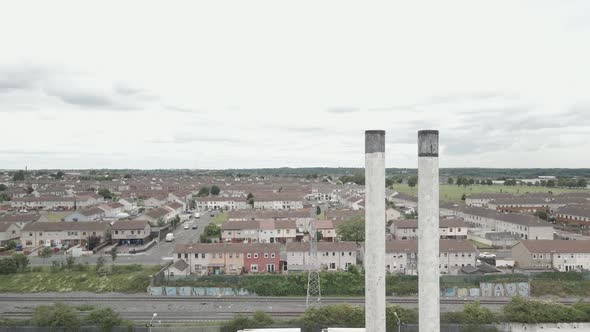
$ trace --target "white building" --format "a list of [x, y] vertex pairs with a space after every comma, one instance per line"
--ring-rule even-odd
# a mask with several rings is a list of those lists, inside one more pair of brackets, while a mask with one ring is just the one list
[[[351, 265], [357, 265], [357, 246], [355, 242], [317, 242], [317, 263], [329, 271], [346, 270]], [[310, 246], [309, 242], [294, 242], [286, 244], [287, 264], [287, 271], [299, 271], [306, 270], [311, 263], [310, 250]]]

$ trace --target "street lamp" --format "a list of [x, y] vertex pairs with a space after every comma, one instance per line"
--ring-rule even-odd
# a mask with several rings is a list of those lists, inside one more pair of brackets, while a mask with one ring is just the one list
[[148, 324], [146, 324], [146, 327], [148, 327], [148, 331], [151, 332], [151, 327], [153, 327], [153, 323], [152, 323], [155, 318], [157, 317], [157, 313], [154, 313], [152, 317], [152, 318]]
[[398, 330], [398, 332], [400, 332], [401, 328], [401, 321], [396, 311], [394, 311], [394, 315], [397, 320]]

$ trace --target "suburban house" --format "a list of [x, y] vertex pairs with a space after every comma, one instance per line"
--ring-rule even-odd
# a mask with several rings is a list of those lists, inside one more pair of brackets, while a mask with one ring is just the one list
[[164, 205], [169, 201], [168, 197], [170, 196], [162, 194], [160, 195], [155, 195], [146, 199], [143, 201], [143, 205], [147, 208], [158, 208]]
[[[469, 227], [462, 218], [439, 218], [439, 233], [441, 239], [467, 239], [467, 231]], [[418, 220], [414, 219], [409, 219], [405, 220], [394, 220], [392, 225], [394, 238], [403, 240], [410, 239], [418, 238]]]
[[176, 215], [172, 211], [168, 209], [163, 207], [161, 207], [157, 208], [151, 209], [145, 212], [144, 215], [140, 216], [141, 220], [142, 219], [148, 220], [152, 225], [158, 225], [159, 221], [161, 220], [166, 223], [170, 219], [174, 217]]
[[505, 213], [490, 209], [478, 207], [446, 203], [440, 202], [440, 213], [444, 216], [454, 216], [462, 218], [473, 227], [478, 227], [488, 231], [501, 232], [508, 232], [511, 234], [516, 235], [525, 240], [530, 239], [553, 239], [554, 233], [553, 225], [532, 215], [515, 213]]
[[234, 196], [230, 197], [218, 196], [208, 196], [206, 197], [197, 197], [195, 200], [196, 206], [196, 210], [200, 211], [219, 210], [241, 210], [250, 209], [251, 207], [246, 200], [246, 196]]
[[54, 209], [72, 210], [78, 208], [82, 208], [97, 204], [102, 201], [102, 197], [97, 198], [91, 193], [87, 194], [83, 194], [77, 197], [41, 196], [43, 197], [26, 197], [14, 199], [10, 201], [11, 207], [18, 209], [22, 208], [35, 209], [41, 209], [45, 210]]
[[164, 206], [162, 207], [167, 209], [175, 216], [182, 213], [184, 210], [184, 205], [176, 201], [172, 201], [164, 205]]
[[137, 208], [137, 203], [135, 199], [127, 198], [122, 198], [118, 200], [118, 204], [119, 203], [123, 205], [123, 211], [129, 212]]
[[150, 238], [150, 226], [148, 220], [127, 220], [125, 221], [121, 220], [113, 223], [111, 230], [111, 235], [112, 243], [125, 244], [139, 244], [139, 245], [148, 243]]
[[305, 195], [303, 193], [295, 192], [282, 192], [262, 193], [254, 194], [254, 209], [273, 210], [298, 209], [303, 209], [303, 199]]
[[555, 211], [556, 222], [560, 223], [575, 224], [582, 226], [586, 226], [590, 225], [590, 204], [585, 205], [578, 204], [574, 205], [570, 205], [560, 208]]
[[110, 223], [99, 221], [90, 221], [88, 222], [39, 222], [26, 224], [21, 233], [21, 242], [24, 247], [53, 246], [65, 245], [72, 246], [80, 244], [85, 245], [88, 241], [89, 237], [94, 236], [105, 239], [107, 234], [110, 230]]
[[0, 222], [0, 246], [2, 246], [6, 245], [9, 241], [19, 239], [21, 234], [21, 229], [16, 223], [8, 222]]
[[259, 219], [261, 220], [235, 221], [226, 221], [221, 227], [221, 239], [225, 242], [233, 242], [284, 243], [290, 242], [296, 240], [297, 232], [296, 222], [291, 220]]
[[401, 193], [398, 193], [391, 196], [389, 196], [389, 200], [399, 207], [403, 207], [416, 209], [417, 207], [417, 197]]
[[333, 241], [337, 239], [337, 234], [335, 224], [335, 222], [331, 220], [316, 220], [312, 222], [314, 222], [316, 231], [317, 232], [321, 234], [321, 239], [319, 240], [326, 241]]
[[[253, 244], [251, 243], [195, 243], [193, 244], [177, 244], [173, 253], [174, 261], [173, 265], [170, 270], [170, 275], [191, 275], [226, 274], [238, 275], [245, 273], [280, 273], [280, 244], [260, 243]], [[184, 263], [177, 263], [180, 261], [184, 261]]]
[[46, 215], [33, 213], [24, 214], [8, 215], [0, 216], [0, 222], [14, 223], [22, 229], [26, 224], [33, 222], [48, 222]]
[[302, 232], [307, 231], [311, 220], [315, 220], [315, 212], [312, 216], [312, 211], [309, 209], [301, 209], [297, 210], [236, 210], [228, 212], [228, 221], [235, 221], [258, 220], [262, 219], [285, 220], [295, 220], [298, 232]]
[[105, 211], [98, 207], [91, 207], [89, 208], [85, 208], [77, 211], [66, 216], [65, 215], [64, 221], [70, 222], [83, 221], [81, 222], [100, 220], [105, 217]]
[[586, 271], [590, 270], [590, 240], [523, 240], [516, 244], [512, 248], [512, 256], [518, 268], [527, 269], [552, 269], [563, 272], [574, 271]]
[[496, 210], [502, 212], [530, 213], [540, 211], [549, 211], [550, 207], [548, 202], [542, 198], [532, 197], [512, 197], [506, 198], [492, 200], [487, 203], [487, 208]]
[[[439, 240], [439, 255], [440, 263], [439, 268], [441, 274], [459, 274], [462, 267], [469, 266], [476, 267], [477, 250], [473, 244], [466, 240]], [[417, 240], [393, 240], [391, 241], [386, 241], [386, 270], [391, 273], [411, 275], [417, 275], [418, 271], [418, 253]]]
[[124, 212], [124, 205], [118, 202], [109, 202], [111, 203], [103, 204], [99, 205], [98, 208], [104, 211], [104, 217], [109, 218], [116, 218], [119, 214]]
[[513, 195], [506, 193], [479, 193], [473, 194], [466, 195], [465, 204], [468, 206], [483, 207], [487, 207], [488, 202], [495, 200], [502, 199], [507, 199], [513, 197]]
[[[317, 242], [317, 263], [323, 268], [329, 271], [340, 271], [347, 270], [349, 266], [357, 264], [357, 244], [354, 242]], [[310, 242], [292, 242], [286, 244], [287, 264], [287, 271], [302, 271], [307, 270], [310, 265], [315, 263], [311, 261], [310, 250]]]

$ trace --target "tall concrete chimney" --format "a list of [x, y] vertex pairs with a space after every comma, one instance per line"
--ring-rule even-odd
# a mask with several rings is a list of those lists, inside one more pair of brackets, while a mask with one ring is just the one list
[[385, 131], [379, 130], [370, 130], [365, 132], [365, 321], [366, 331], [375, 332], [386, 332], [385, 310], [386, 306], [385, 295], [385, 170]]
[[440, 332], [440, 312], [439, 277], [440, 273], [439, 266], [439, 173], [438, 150], [438, 130], [423, 130], [418, 132], [418, 258], [419, 302], [419, 332]]

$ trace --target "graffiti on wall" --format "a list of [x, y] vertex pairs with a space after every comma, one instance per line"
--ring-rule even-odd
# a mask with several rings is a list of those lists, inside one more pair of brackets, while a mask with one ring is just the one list
[[239, 289], [224, 287], [154, 287], [150, 286], [148, 289], [148, 294], [154, 296], [213, 296], [217, 297], [222, 296], [255, 296], [256, 294], [245, 289]]
[[463, 298], [468, 297], [512, 297], [517, 296], [526, 297], [530, 296], [530, 285], [526, 282], [520, 282], [516, 283], [480, 283], [480, 288], [443, 288], [440, 292], [440, 296], [445, 297], [459, 297]]

